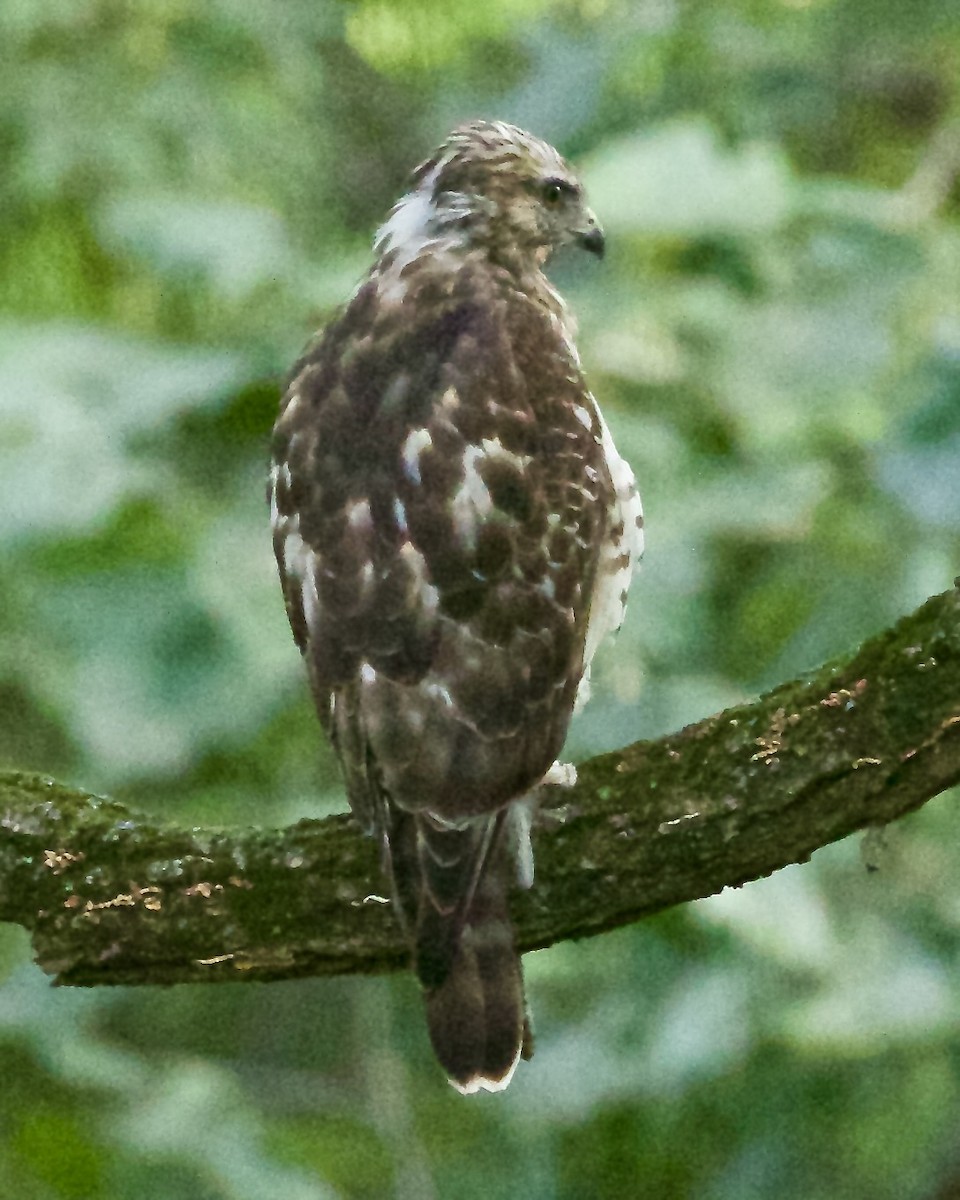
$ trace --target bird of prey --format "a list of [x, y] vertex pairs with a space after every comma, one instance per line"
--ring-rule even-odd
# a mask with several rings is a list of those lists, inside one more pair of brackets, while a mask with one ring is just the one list
[[542, 270], [553, 250], [570, 242], [602, 257], [604, 236], [572, 169], [552, 146], [507, 123], [477, 121], [459, 126], [413, 174], [411, 185], [376, 236], [374, 264], [345, 307], [294, 366], [273, 433], [270, 494], [274, 543], [289, 622], [306, 665], [319, 718], [341, 762], [352, 812], [381, 842], [396, 908], [410, 942], [435, 1053], [453, 1085], [464, 1093], [501, 1090], [532, 1048], [520, 965], [507, 905], [508, 887], [531, 882], [530, 797], [552, 770], [576, 705], [585, 699], [590, 662], [600, 641], [621, 623], [629, 581], [642, 549], [642, 513], [632, 473], [620, 456], [582, 373], [568, 310]]

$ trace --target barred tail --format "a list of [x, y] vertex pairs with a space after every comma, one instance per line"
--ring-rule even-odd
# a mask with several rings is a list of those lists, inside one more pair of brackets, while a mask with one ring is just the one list
[[[487, 872], [479, 882], [462, 927], [440, 931], [437, 924], [452, 925], [453, 918], [438, 918], [421, 925], [418, 938], [417, 972], [423, 986], [427, 1019], [433, 1050], [454, 1086], [466, 1095], [480, 1090], [499, 1091], [508, 1085], [521, 1055], [529, 1058], [532, 1048], [527, 1027], [521, 960], [516, 951], [503, 882], [495, 872]], [[447, 940], [451, 953], [442, 972], [435, 947]]]
[[452, 1085], [465, 1094], [503, 1089], [509, 1083], [520, 1057], [531, 1057], [532, 1045], [526, 1013], [521, 963], [509, 914], [507, 888], [510, 874], [502, 830], [507, 815], [501, 811], [476, 825], [458, 829], [440, 825], [426, 814], [402, 814], [389, 837], [394, 883], [412, 937], [416, 972], [423, 988], [428, 1028], [433, 1048]]

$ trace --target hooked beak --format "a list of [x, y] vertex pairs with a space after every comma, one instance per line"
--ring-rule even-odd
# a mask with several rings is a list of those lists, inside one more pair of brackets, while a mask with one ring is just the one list
[[600, 259], [604, 257], [605, 243], [604, 233], [592, 211], [588, 209], [584, 212], [585, 220], [584, 226], [577, 232], [577, 240], [580, 246]]

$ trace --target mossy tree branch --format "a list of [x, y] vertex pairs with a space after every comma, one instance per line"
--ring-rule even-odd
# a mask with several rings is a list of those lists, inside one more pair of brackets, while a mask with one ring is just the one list
[[[675, 904], [771, 873], [860, 828], [887, 823], [960, 781], [960, 591], [954, 589], [932, 599], [849, 658], [654, 742], [641, 742], [582, 764], [576, 786], [546, 797], [559, 808], [545, 815], [536, 836], [537, 882], [513, 901], [519, 944], [525, 950], [614, 928]], [[343, 816], [299, 823], [285, 830], [204, 831], [167, 828], [139, 818], [120, 805], [32, 776], [0, 772], [0, 917], [30, 930], [38, 962], [63, 985], [124, 984], [280, 978], [393, 969], [408, 957], [389, 905], [382, 901], [376, 847]]]

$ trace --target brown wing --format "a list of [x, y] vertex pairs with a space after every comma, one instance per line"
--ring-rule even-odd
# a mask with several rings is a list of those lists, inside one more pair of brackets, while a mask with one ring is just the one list
[[[375, 277], [362, 287], [344, 314], [296, 367], [275, 432], [275, 542], [292, 628], [308, 663], [321, 716], [342, 741], [346, 733], [334, 716], [341, 694], [377, 765], [381, 784], [396, 804], [453, 819], [496, 808], [540, 779], [564, 740], [582, 667], [584, 632], [610, 491], [595, 416], [574, 358], [549, 315], [480, 263], [439, 279], [424, 271], [400, 304], [380, 304]], [[368, 814], [369, 800], [350, 794], [357, 808]], [[351, 786], [363, 787], [365, 765]]]

